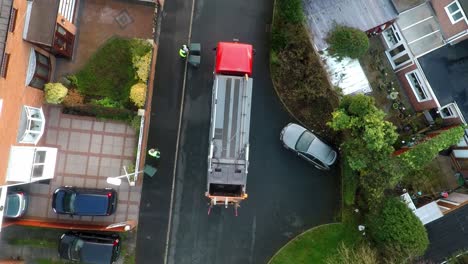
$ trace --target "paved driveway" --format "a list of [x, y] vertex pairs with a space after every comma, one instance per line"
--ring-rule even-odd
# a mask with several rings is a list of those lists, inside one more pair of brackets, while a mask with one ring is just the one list
[[[266, 30], [271, 20], [272, 4], [269, 0], [249, 1], [238, 1], [222, 0], [210, 1], [196, 0], [192, 42], [201, 42], [203, 50], [201, 67], [197, 69], [189, 69], [188, 74], [175, 185], [175, 190], [168, 258], [169, 263], [265, 263], [285, 243], [296, 235], [313, 226], [333, 221], [339, 202], [338, 169], [327, 172], [319, 171], [282, 148], [278, 138], [281, 128], [292, 120], [284, 110], [275, 95], [269, 75], [268, 57], [269, 34]], [[216, 208], [212, 210], [211, 215], [207, 216], [208, 202], [204, 197], [207, 165], [209, 119], [214, 53], [212, 49], [219, 40], [231, 40], [235, 38], [253, 44], [256, 50], [254, 61], [254, 80], [251, 127], [251, 162], [247, 190], [249, 197], [239, 210], [239, 216], [235, 217], [232, 209]], [[155, 100], [161, 102], [161, 107], [154, 103], [156, 113], [155, 122], [160, 118], [160, 128], [152, 127], [159, 136], [168, 135], [167, 140], [149, 138], [149, 142], [156, 142], [167, 148], [174, 138], [169, 132], [174, 132], [172, 125], [167, 119], [171, 117], [177, 118], [177, 112], [163, 118], [161, 110], [177, 109], [157, 98], [167, 98], [172, 104], [174, 96], [181, 94], [168, 89], [172, 78], [172, 88], [181, 86], [181, 79], [178, 75], [182, 68], [179, 62], [171, 62], [166, 54], [172, 52], [176, 57], [177, 46], [185, 41], [185, 28], [181, 32], [176, 29], [185, 26], [190, 1], [166, 1], [167, 17], [163, 21], [157, 65], [165, 74], [156, 72]], [[146, 206], [142, 204], [140, 213], [139, 242], [137, 249], [137, 262], [142, 263], [153, 263], [149, 260], [161, 260], [161, 254], [164, 250], [165, 219], [162, 215], [167, 208], [168, 196], [163, 194], [170, 191], [167, 163], [161, 163], [160, 177], [151, 181], [145, 179], [141, 203], [148, 202]], [[153, 206], [150, 195], [154, 195], [153, 202], [157, 198], [163, 203], [158, 207]], [[177, 34], [169, 36], [165, 31], [170, 29]], [[171, 23], [171, 28], [163, 23]], [[172, 127], [164, 127], [170, 123]], [[155, 187], [149, 191], [149, 186]]]

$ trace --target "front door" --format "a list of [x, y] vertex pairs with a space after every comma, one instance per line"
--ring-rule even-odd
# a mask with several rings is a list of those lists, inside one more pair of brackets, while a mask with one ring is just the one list
[[58, 24], [57, 23], [55, 34], [53, 48], [55, 52], [66, 57], [71, 58], [73, 51], [74, 39], [74, 35], [72, 34], [63, 27]]

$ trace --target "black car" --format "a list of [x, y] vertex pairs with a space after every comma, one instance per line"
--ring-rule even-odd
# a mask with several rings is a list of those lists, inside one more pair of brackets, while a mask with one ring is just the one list
[[58, 249], [60, 257], [64, 259], [69, 260], [92, 264], [93, 263], [99, 264], [106, 263], [113, 263], [118, 259], [120, 252], [120, 237], [116, 234], [99, 234], [76, 232], [71, 231], [61, 235]]
[[54, 211], [59, 214], [64, 214], [84, 216], [105, 216], [113, 214], [116, 210], [117, 204], [117, 193], [113, 188], [99, 189], [79, 188], [66, 186], [55, 189], [52, 200], [52, 207]]

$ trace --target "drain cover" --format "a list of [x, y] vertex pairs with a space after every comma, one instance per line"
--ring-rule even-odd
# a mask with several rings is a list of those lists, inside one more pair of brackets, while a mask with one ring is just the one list
[[132, 18], [128, 13], [127, 10], [122, 10], [115, 18], [116, 22], [118, 23], [121, 28], [124, 28], [128, 25], [132, 23], [133, 23], [134, 20]]

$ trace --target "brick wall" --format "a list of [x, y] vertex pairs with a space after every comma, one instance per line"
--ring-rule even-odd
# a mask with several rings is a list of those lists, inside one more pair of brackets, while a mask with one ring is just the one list
[[[25, 83], [30, 51], [33, 46], [23, 40], [22, 36], [24, 27], [24, 20], [27, 3], [27, 1], [14, 1], [13, 7], [18, 9], [15, 30], [8, 33], [5, 52], [10, 54], [10, 58], [6, 78], [0, 78], [0, 98], [3, 99], [3, 106], [1, 111], [0, 124], [0, 131], [2, 131], [0, 139], [0, 185], [4, 184], [9, 157], [9, 154], [11, 145], [17, 145], [28, 146], [25, 144], [17, 144], [17, 136], [21, 111], [23, 105], [27, 105], [37, 107], [41, 107], [43, 103], [43, 91], [25, 85]], [[51, 56], [52, 69], [56, 60]], [[47, 54], [46, 52], [41, 50], [40, 52]]]
[[453, 2], [453, 0], [432, 0], [431, 3], [438, 19], [445, 39], [448, 39], [454, 36], [459, 33], [464, 31], [468, 29], [468, 26], [465, 20], [462, 20], [454, 24], [451, 22], [445, 9], [446, 6]]
[[397, 72], [396, 71], [397, 78], [398, 78], [402, 88], [403, 88], [406, 93], [408, 97], [410, 102], [415, 110], [418, 111], [428, 110], [437, 107], [436, 101], [432, 100], [422, 102], [418, 102], [418, 101], [405, 75], [410, 72], [416, 69], [418, 69], [417, 68], [416, 64], [414, 64], [412, 65]]

